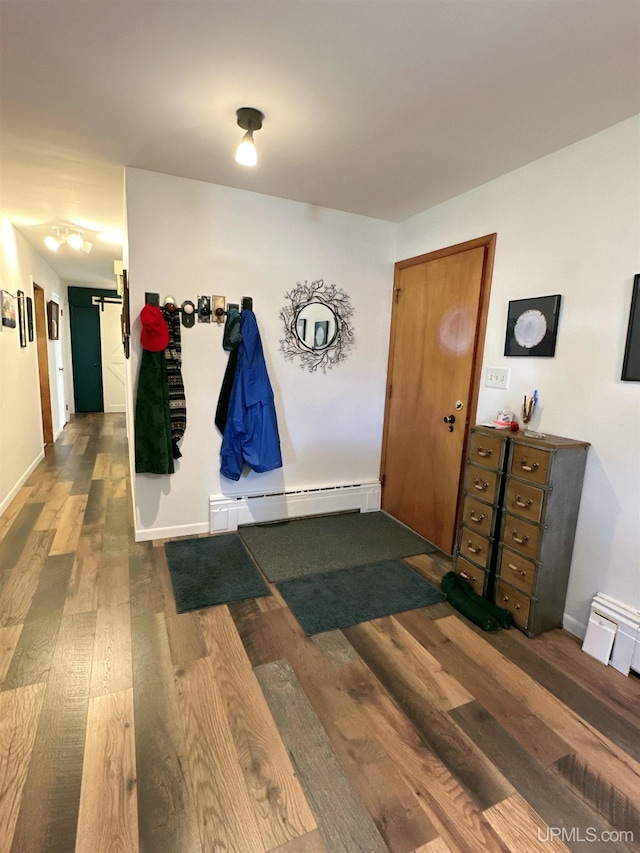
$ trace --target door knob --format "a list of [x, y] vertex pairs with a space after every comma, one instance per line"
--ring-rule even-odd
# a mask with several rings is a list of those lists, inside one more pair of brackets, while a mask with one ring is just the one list
[[444, 422], [450, 424], [454, 424], [456, 419], [454, 414], [447, 416], [444, 417]]

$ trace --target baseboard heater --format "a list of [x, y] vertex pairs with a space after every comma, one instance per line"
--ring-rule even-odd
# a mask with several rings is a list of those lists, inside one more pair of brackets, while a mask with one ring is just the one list
[[631, 670], [640, 675], [640, 611], [601, 593], [597, 593], [591, 605], [591, 614], [583, 646], [583, 650], [600, 661], [611, 666], [627, 676]]
[[218, 533], [236, 530], [240, 525], [266, 522], [351, 510], [366, 512], [380, 510], [381, 488], [379, 481], [367, 483], [312, 487], [275, 492], [250, 494], [234, 497], [210, 496], [209, 503], [210, 533]]

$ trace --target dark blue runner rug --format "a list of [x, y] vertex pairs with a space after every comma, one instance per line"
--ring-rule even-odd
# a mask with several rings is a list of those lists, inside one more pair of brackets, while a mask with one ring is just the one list
[[307, 635], [311, 635], [344, 627], [411, 609], [423, 607], [443, 601], [447, 598], [442, 592], [420, 576], [401, 560], [389, 560], [280, 582], [276, 586]]
[[269, 595], [270, 591], [238, 535], [232, 533], [204, 538], [187, 539], [168, 542], [164, 545], [178, 613]]

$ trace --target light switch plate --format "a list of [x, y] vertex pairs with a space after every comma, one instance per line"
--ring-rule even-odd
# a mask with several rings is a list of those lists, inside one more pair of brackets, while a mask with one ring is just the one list
[[488, 387], [503, 389], [509, 389], [510, 368], [487, 367], [486, 374], [485, 386]]

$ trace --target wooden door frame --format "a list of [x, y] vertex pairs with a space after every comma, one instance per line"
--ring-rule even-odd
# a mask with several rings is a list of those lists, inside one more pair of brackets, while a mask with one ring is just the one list
[[54, 442], [53, 429], [48, 354], [48, 325], [44, 289], [33, 281], [34, 295], [34, 309], [39, 383], [43, 434], [43, 441], [45, 445]]
[[[465, 421], [465, 430], [463, 446], [463, 459], [466, 457], [470, 424], [476, 417], [481, 378], [490, 294], [497, 237], [497, 232], [485, 236], [396, 262], [394, 268], [394, 281], [387, 375], [380, 474], [380, 480], [382, 484], [386, 465], [389, 411], [390, 405], [390, 385], [393, 368], [396, 332], [398, 284], [400, 273], [404, 269], [430, 261], [465, 252], [480, 247], [484, 248], [484, 258], [477, 319], [474, 342], [470, 395]], [[456, 511], [456, 530], [458, 526], [464, 485], [463, 464], [459, 477], [457, 506]]]

